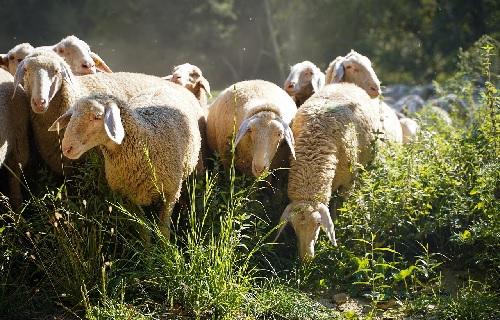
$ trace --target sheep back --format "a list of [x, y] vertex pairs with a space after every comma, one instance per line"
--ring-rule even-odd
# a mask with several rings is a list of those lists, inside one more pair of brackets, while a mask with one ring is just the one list
[[328, 205], [332, 192], [340, 187], [349, 187], [357, 164], [367, 164], [373, 157], [372, 143], [375, 138], [374, 131], [377, 127], [378, 119], [378, 111], [365, 91], [353, 84], [347, 83], [329, 84], [310, 98], [298, 110], [292, 126], [296, 144], [295, 148], [296, 160], [292, 160], [289, 175], [288, 194], [291, 201], [318, 201]]

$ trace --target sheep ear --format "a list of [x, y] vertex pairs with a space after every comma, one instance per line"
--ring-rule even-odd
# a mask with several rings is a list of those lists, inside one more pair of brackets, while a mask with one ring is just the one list
[[314, 92], [317, 92], [324, 86], [325, 82], [325, 76], [318, 68], [313, 74], [312, 80], [311, 83], [313, 87]]
[[161, 78], [165, 80], [171, 81], [171, 80], [173, 76], [174, 75], [169, 75]]
[[318, 212], [320, 213], [321, 219], [321, 225], [324, 230], [326, 233], [329, 239], [334, 246], [337, 246], [336, 238], [335, 233], [334, 224], [331, 218], [329, 210], [326, 205], [325, 205], [321, 203], [318, 208]]
[[[56, 77], [56, 81], [54, 81], [51, 85], [49, 92], [49, 102], [52, 101], [52, 100], [57, 92], [58, 92], [61, 86], [62, 80], [58, 77]], [[63, 76], [64, 78], [64, 75]]]
[[14, 76], [14, 89], [12, 97], [13, 99], [16, 93], [16, 90], [19, 85], [24, 85], [23, 82], [24, 77], [25, 73], [25, 63], [26, 59], [20, 62], [17, 67], [16, 72]]
[[326, 76], [326, 84], [337, 83], [342, 81], [344, 76], [344, 68], [343, 64], [345, 60], [345, 57], [339, 56], [336, 58], [330, 63], [326, 71], [325, 70]]
[[125, 134], [120, 114], [120, 110], [115, 102], [111, 102], [110, 104], [106, 106], [105, 110], [104, 119], [104, 124], [105, 130], [109, 138], [117, 144], [121, 144], [125, 136]]
[[290, 126], [281, 119], [280, 119], [282, 124], [284, 128], [284, 134], [285, 140], [290, 148], [291, 154], [294, 160], [296, 159], [294, 147], [295, 145], [295, 143], [292, 130], [291, 130]]
[[70, 121], [72, 115], [72, 111], [70, 110], [68, 110], [68, 111], [59, 117], [51, 126], [48, 130], [49, 131], [56, 131], [58, 132], [62, 129], [66, 127]]
[[73, 74], [71, 70], [70, 70], [65, 62], [61, 62], [62, 78], [67, 80], [70, 84], [74, 84], [75, 82]]
[[3, 69], [7, 69], [8, 67], [8, 55], [6, 54], [0, 54], [0, 67], [5, 68]]
[[278, 239], [281, 233], [284, 229], [286, 225], [289, 221], [290, 219], [290, 215], [292, 211], [292, 204], [290, 203], [285, 209], [282, 214], [280, 218], [280, 224], [279, 222], [280, 227], [279, 228], [276, 236], [273, 242], [277, 242]]
[[198, 79], [200, 85], [205, 89], [209, 97], [212, 97], [210, 90], [210, 86], [208, 80], [202, 76], [200, 76], [199, 81]]
[[235, 148], [248, 131], [251, 122], [254, 118], [254, 116], [251, 117], [243, 121], [240, 126], [234, 142], [234, 146]]
[[100, 56], [93, 52], [90, 53], [90, 54], [96, 66], [96, 69], [102, 72], [108, 73], [112, 73], [112, 71], [107, 65], [102, 58], [98, 57]]

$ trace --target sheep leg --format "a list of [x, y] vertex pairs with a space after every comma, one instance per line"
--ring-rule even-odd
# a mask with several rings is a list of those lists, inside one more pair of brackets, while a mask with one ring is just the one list
[[171, 201], [167, 201], [167, 202], [163, 204], [160, 214], [159, 221], [159, 227], [160, 231], [164, 237], [168, 240], [170, 239], [170, 220], [172, 211], [175, 204], [175, 202]]
[[21, 207], [22, 203], [22, 199], [21, 184], [19, 180], [21, 176], [21, 170], [18, 164], [12, 162], [9, 167], [11, 168], [12, 172], [9, 172], [9, 180], [10, 198], [10, 202], [14, 211], [18, 211]]

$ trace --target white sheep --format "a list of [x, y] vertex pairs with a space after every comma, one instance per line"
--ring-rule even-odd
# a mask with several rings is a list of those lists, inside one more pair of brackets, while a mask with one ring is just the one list
[[239, 82], [225, 89], [209, 107], [207, 121], [207, 132], [208, 144], [211, 149], [219, 154], [223, 162], [227, 166], [230, 159], [231, 143], [234, 130], [238, 130], [234, 142], [236, 147], [235, 162], [236, 168], [245, 174], [258, 176], [271, 167], [282, 166], [287, 160], [290, 153], [286, 150], [286, 146], [279, 148], [284, 140], [294, 155], [294, 144], [293, 135], [289, 126], [297, 110], [294, 101], [284, 90], [272, 83], [262, 80], [251, 80]]
[[210, 86], [208, 80], [204, 77], [200, 68], [196, 66], [189, 63], [184, 63], [184, 64], [175, 66], [172, 71], [172, 74], [163, 78], [165, 79], [181, 85], [186, 88], [193, 93], [200, 102], [200, 106], [206, 107], [208, 102], [208, 97], [211, 97]]
[[5, 70], [0, 69], [0, 168], [4, 165], [10, 169], [8, 175], [9, 184], [10, 200], [12, 207], [16, 209], [20, 207], [22, 199], [20, 180], [22, 171], [20, 169], [27, 164], [29, 156], [28, 130], [29, 118], [28, 101], [23, 90], [18, 90], [13, 97], [14, 88], [12, 75]]
[[309, 61], [305, 61], [298, 63], [291, 67], [289, 75], [284, 83], [284, 90], [293, 98], [296, 103], [297, 107], [299, 107], [314, 93], [320, 90], [325, 85], [325, 75], [316, 65]]
[[296, 159], [291, 161], [288, 184], [288, 196], [291, 202], [284, 211], [281, 217], [282, 223], [291, 222], [297, 236], [299, 256], [303, 260], [313, 256], [315, 243], [319, 233], [320, 227], [324, 229], [332, 243], [336, 245], [334, 226], [328, 208], [332, 192], [340, 188], [344, 189], [349, 188], [359, 165], [366, 165], [374, 157], [372, 145], [375, 137], [374, 129], [378, 126], [378, 110], [373, 107], [372, 100], [364, 90], [351, 83], [328, 84], [321, 90], [308, 99], [298, 110], [292, 125], [293, 132], [295, 139], [295, 151]]
[[77, 159], [90, 149], [99, 146], [104, 158], [106, 179], [110, 188], [125, 195], [138, 205], [150, 205], [155, 202], [163, 200], [159, 218], [160, 231], [168, 238], [170, 217], [173, 207], [180, 195], [183, 180], [193, 171], [197, 163], [201, 140], [197, 123], [198, 119], [196, 109], [200, 103], [187, 91], [175, 85], [148, 90], [126, 102], [109, 95], [94, 95], [80, 99], [67, 112], [54, 122], [49, 130], [54, 131], [66, 127], [62, 144], [63, 155], [71, 159]]
[[24, 43], [16, 46], [5, 55], [2, 58], [2, 66], [8, 69], [11, 74], [14, 75], [18, 65], [25, 57], [37, 50], [50, 50], [55, 52], [61, 56], [68, 64], [75, 75], [82, 75], [96, 73], [97, 70], [104, 72], [112, 72], [105, 62], [95, 53], [91, 51], [89, 45], [84, 41], [72, 35], [64, 38], [61, 41], [54, 45], [34, 48], [28, 43]]
[[27, 43], [23, 43], [17, 45], [10, 50], [5, 54], [0, 54], [0, 66], [8, 71], [11, 75], [15, 74], [17, 66], [25, 57], [33, 52], [34, 47]]
[[173, 86], [180, 87], [180, 86], [167, 82], [158, 77], [135, 73], [100, 73], [76, 77], [72, 73], [66, 62], [54, 52], [40, 49], [24, 59], [19, 65], [14, 79], [15, 85], [22, 84], [31, 102], [31, 122], [33, 130], [35, 143], [43, 159], [54, 172], [62, 173], [61, 158], [58, 135], [47, 130], [57, 118], [63, 114], [80, 97], [93, 93], [108, 93], [125, 100], [150, 87]]
[[416, 121], [410, 118], [404, 117], [399, 119], [402, 128], [403, 134], [403, 143], [407, 144], [412, 142], [416, 140], [417, 139], [417, 135], [420, 129], [420, 127]]
[[380, 122], [379, 127], [383, 134], [385, 139], [396, 142], [403, 142], [403, 134], [401, 125], [394, 111], [385, 103], [379, 97], [381, 93], [380, 82], [373, 68], [370, 60], [365, 56], [360, 54], [353, 50], [344, 57], [340, 56], [330, 63], [326, 71], [326, 84], [335, 83], [346, 82], [355, 84], [365, 90], [370, 97], [373, 98], [374, 107], [379, 109], [380, 115]]

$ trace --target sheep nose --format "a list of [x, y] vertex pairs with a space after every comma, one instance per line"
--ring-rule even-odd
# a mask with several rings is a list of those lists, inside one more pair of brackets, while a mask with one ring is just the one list
[[31, 102], [32, 107], [36, 108], [35, 109], [35, 111], [42, 112], [43, 112], [47, 103], [47, 100], [43, 98], [36, 98], [32, 97]]
[[63, 150], [63, 154], [65, 155], [69, 155], [73, 149], [73, 147], [71, 146], [67, 146], [69, 147], [65, 147]]
[[86, 69], [90, 69], [90, 68], [94, 67], [94, 63], [88, 62], [84, 62], [83, 64], [82, 62], [82, 67]]
[[289, 82], [288, 86], [287, 87], [287, 88], [292, 89], [295, 87], [296, 83], [294, 82]]
[[252, 173], [257, 177], [261, 175], [267, 168], [266, 166], [258, 165], [253, 164]]

